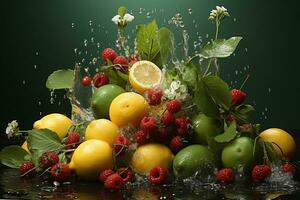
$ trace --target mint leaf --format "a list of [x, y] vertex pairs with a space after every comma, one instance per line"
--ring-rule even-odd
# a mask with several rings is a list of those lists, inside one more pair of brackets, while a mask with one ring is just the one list
[[120, 15], [121, 17], [125, 17], [124, 16], [127, 12], [127, 8], [124, 6], [122, 6], [118, 8], [118, 15]]
[[159, 29], [158, 36], [158, 40], [160, 55], [161, 63], [163, 64], [167, 64], [169, 60], [169, 58], [171, 54], [174, 50], [174, 45], [173, 47], [174, 39], [173, 33], [167, 28], [163, 27]]
[[11, 145], [3, 148], [0, 153], [0, 159], [2, 164], [12, 168], [18, 168], [25, 162], [29, 161], [30, 156], [29, 155], [24, 149], [19, 146], [15, 145]]
[[231, 123], [229, 127], [226, 129], [224, 133], [219, 135], [215, 136], [215, 141], [220, 143], [229, 142], [235, 138], [237, 134], [236, 131], [236, 123], [234, 122], [232, 123]]
[[62, 70], [58, 70], [53, 72], [52, 74], [48, 76], [48, 78], [46, 82], [46, 87], [53, 90], [56, 89], [66, 89], [71, 88], [73, 87], [74, 77], [74, 71], [70, 69], [64, 70], [63, 68]]
[[210, 58], [224, 58], [229, 56], [234, 52], [242, 37], [231, 37], [231, 38], [227, 40], [223, 39], [219, 39], [211, 42], [205, 45], [201, 51], [199, 55], [207, 59]]
[[147, 25], [141, 24], [143, 25], [138, 25], [137, 30], [136, 38], [137, 42], [137, 47], [142, 59], [144, 59], [152, 61], [156, 56], [159, 52], [158, 37], [158, 27], [155, 20], [154, 20]]
[[191, 90], [195, 90], [195, 85], [197, 84], [198, 80], [199, 70], [200, 66], [192, 63], [189, 63], [183, 66], [182, 76], [182, 79], [187, 85]]
[[226, 82], [225, 82], [220, 78], [217, 76], [207, 76], [201, 79], [203, 81], [210, 96], [214, 99], [216, 103], [220, 105], [227, 110], [231, 107], [231, 95], [229, 87]]
[[109, 78], [109, 82], [110, 84], [114, 84], [118, 85], [122, 87], [125, 87], [126, 83], [125, 79], [124, 81], [125, 75], [125, 73], [123, 77], [123, 74], [121, 78], [120, 74], [121, 76], [120, 72], [121, 73], [120, 71], [118, 75], [118, 71], [114, 69], [110, 69], [108, 72]]

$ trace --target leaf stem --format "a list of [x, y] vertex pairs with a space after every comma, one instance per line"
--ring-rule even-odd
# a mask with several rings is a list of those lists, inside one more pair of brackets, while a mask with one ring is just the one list
[[217, 40], [219, 32], [219, 29], [220, 23], [219, 19], [216, 19], [216, 29], [215, 36], [215, 40]]
[[243, 90], [241, 89], [243, 88], [245, 84], [248, 80], [250, 77], [249, 73], [246, 78], [243, 82], [239, 89], [239, 90]]

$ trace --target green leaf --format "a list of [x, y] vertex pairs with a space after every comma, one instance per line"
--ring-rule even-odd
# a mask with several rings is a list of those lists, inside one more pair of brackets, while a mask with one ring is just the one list
[[199, 70], [200, 66], [192, 63], [190, 63], [183, 66], [182, 77], [183, 80], [191, 90], [195, 90], [195, 85], [197, 84], [198, 80]]
[[236, 107], [236, 111], [240, 114], [244, 115], [248, 115], [252, 112], [255, 111], [254, 107], [252, 105], [248, 105], [242, 104], [244, 105], [239, 105], [241, 106]]
[[111, 69], [108, 71], [109, 79], [110, 84], [114, 84], [118, 85], [122, 87], [125, 87], [126, 83], [126, 81], [124, 81], [122, 77], [120, 77], [115, 69]]
[[143, 59], [150, 60], [150, 61], [154, 59], [159, 52], [158, 37], [158, 27], [155, 20], [154, 20], [147, 25], [141, 24], [143, 25], [138, 25], [137, 30], [136, 38], [137, 42], [137, 46], [138, 50], [141, 55]]
[[210, 58], [224, 58], [229, 56], [234, 52], [242, 37], [231, 37], [231, 38], [227, 40], [223, 39], [219, 39], [211, 42], [204, 46], [199, 55], [207, 59]]
[[167, 64], [169, 60], [169, 58], [171, 54], [174, 50], [174, 48], [173, 44], [174, 38], [173, 33], [167, 28], [163, 27], [159, 29], [158, 36], [158, 40], [160, 55], [161, 63], [163, 64]]
[[0, 159], [2, 164], [12, 168], [18, 168], [25, 162], [29, 161], [30, 156], [29, 155], [24, 149], [19, 146], [15, 145], [11, 145], [3, 148], [0, 153]]
[[74, 83], [74, 71], [70, 69], [64, 70], [63, 68], [62, 70], [58, 70], [53, 72], [48, 78], [46, 83], [46, 87], [53, 90], [56, 89], [65, 89], [72, 88]]
[[231, 123], [227, 130], [222, 134], [215, 136], [215, 141], [220, 143], [229, 142], [235, 138], [237, 134], [236, 129], [236, 123]]
[[61, 153], [60, 155], [59, 153], [59, 161], [63, 163], [67, 163], [68, 161], [67, 157], [66, 157], [65, 153]]
[[121, 17], [125, 17], [124, 16], [127, 12], [127, 8], [124, 6], [122, 6], [118, 8], [118, 15], [120, 15]]
[[226, 82], [225, 82], [220, 78], [217, 76], [207, 76], [203, 78], [202, 79], [202, 80], [210, 96], [214, 99], [216, 103], [220, 105], [228, 111], [231, 105], [231, 95], [229, 87]]
[[128, 74], [126, 74], [118, 70], [117, 71], [117, 75], [125, 81], [128, 81]]

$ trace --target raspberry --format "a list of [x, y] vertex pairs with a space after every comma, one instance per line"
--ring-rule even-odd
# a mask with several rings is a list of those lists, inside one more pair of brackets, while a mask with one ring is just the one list
[[245, 101], [246, 97], [246, 93], [243, 92], [243, 91], [236, 89], [232, 89], [234, 90], [231, 90], [232, 101], [232, 105], [237, 106], [241, 104]]
[[176, 113], [180, 111], [181, 107], [181, 102], [178, 100], [173, 100], [169, 101], [166, 105], [168, 111], [172, 113]]
[[105, 49], [104, 49], [102, 53], [102, 57], [103, 61], [107, 62], [107, 60], [110, 60], [112, 63], [113, 61], [117, 56], [116, 52], [112, 49], [111, 48], [107, 48]]
[[226, 121], [229, 122], [235, 122], [239, 119], [235, 116], [233, 115], [230, 115], [226, 116]]
[[185, 117], [178, 117], [180, 118], [176, 118], [175, 121], [175, 125], [177, 128], [177, 134], [183, 136], [185, 136], [188, 132], [188, 119]]
[[105, 170], [104, 170], [100, 173], [99, 180], [104, 183], [107, 178], [111, 175], [115, 173], [112, 169], [107, 169]]
[[113, 60], [113, 64], [115, 65], [119, 64], [120, 65], [127, 65], [127, 61], [125, 57], [123, 56], [118, 56]]
[[68, 149], [72, 149], [77, 147], [79, 144], [81, 140], [81, 136], [77, 133], [75, 132], [71, 132], [67, 134], [69, 135], [68, 136], [64, 143], [67, 147]]
[[239, 126], [239, 131], [242, 132], [247, 132], [251, 131], [252, 127], [252, 125], [250, 124], [244, 124], [241, 126]]
[[147, 92], [147, 98], [150, 105], [159, 105], [161, 103], [161, 99], [163, 95], [163, 91], [162, 90], [158, 88], [159, 89], [148, 89]]
[[166, 168], [160, 167], [155, 167], [150, 170], [149, 177], [148, 177], [151, 183], [157, 185], [164, 183], [167, 180], [168, 176], [168, 170]]
[[129, 182], [131, 182], [133, 175], [132, 170], [128, 168], [122, 167], [118, 169], [117, 172], [122, 178], [124, 182], [124, 183]]
[[166, 142], [164, 141], [168, 140], [170, 131], [169, 128], [170, 127], [162, 127], [164, 128], [160, 128], [155, 134], [155, 140], [159, 142]]
[[128, 139], [126, 139], [128, 138], [122, 135], [121, 135], [117, 137], [114, 143], [114, 149], [115, 153], [119, 155], [123, 155], [125, 153], [126, 149], [129, 145], [130, 143]]
[[174, 121], [175, 118], [174, 117], [173, 113], [172, 113], [167, 110], [167, 111], [164, 112], [161, 118], [161, 122], [166, 126], [171, 125]]
[[109, 78], [107, 74], [103, 73], [96, 73], [93, 78], [93, 83], [96, 88], [98, 88], [109, 83]]
[[21, 176], [28, 175], [32, 174], [35, 170], [35, 166], [33, 162], [29, 161], [31, 162], [26, 162], [21, 165], [19, 169], [20, 171]]
[[49, 151], [51, 152], [47, 152], [43, 153], [39, 160], [40, 162], [41, 167], [44, 168], [50, 167], [54, 165], [59, 162], [59, 158], [57, 153], [53, 151]]
[[140, 125], [140, 127], [142, 131], [149, 134], [157, 132], [158, 128], [157, 123], [155, 118], [153, 117], [147, 116], [149, 117], [145, 117], [141, 120]]
[[230, 183], [234, 182], [234, 173], [232, 169], [230, 168], [224, 168], [220, 170], [219, 170], [217, 174], [216, 179], [220, 182], [229, 184]]
[[53, 166], [52, 167], [50, 172], [52, 176], [53, 179], [57, 181], [61, 182], [65, 181], [69, 179], [71, 174], [71, 171], [68, 165], [64, 163], [58, 163]]
[[282, 171], [286, 173], [292, 173], [290, 174], [295, 175], [296, 171], [295, 167], [290, 163], [287, 163], [282, 166]]
[[252, 173], [252, 179], [255, 181], [262, 181], [266, 179], [271, 173], [271, 168], [267, 165], [257, 165], [253, 168]]
[[124, 186], [124, 182], [122, 178], [119, 174], [115, 173], [111, 175], [107, 177], [107, 178], [104, 183], [104, 187], [107, 189], [114, 190], [119, 190]]
[[134, 135], [134, 137], [137, 143], [140, 145], [146, 144], [148, 141], [149, 137], [148, 133], [146, 133], [141, 130], [137, 131]]
[[176, 153], [181, 150], [184, 146], [183, 140], [180, 136], [176, 136], [171, 140], [169, 145], [172, 151]]
[[84, 76], [81, 81], [82, 85], [86, 86], [90, 85], [92, 80], [91, 79], [89, 76]]

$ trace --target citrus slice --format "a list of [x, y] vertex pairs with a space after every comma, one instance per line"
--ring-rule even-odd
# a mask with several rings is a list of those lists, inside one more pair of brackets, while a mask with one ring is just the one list
[[133, 88], [140, 93], [144, 93], [148, 88], [154, 87], [160, 84], [162, 76], [162, 73], [160, 69], [153, 63], [149, 61], [144, 60], [136, 62], [130, 69], [129, 72], [129, 81]]

